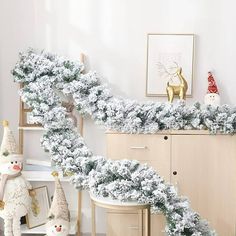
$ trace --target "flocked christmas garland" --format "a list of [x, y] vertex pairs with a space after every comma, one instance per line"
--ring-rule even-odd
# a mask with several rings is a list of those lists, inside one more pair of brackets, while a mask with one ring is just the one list
[[187, 199], [178, 196], [173, 186], [165, 183], [163, 179], [150, 167], [141, 164], [137, 161], [123, 160], [118, 161], [108, 160], [102, 157], [94, 156], [85, 143], [83, 139], [74, 128], [73, 121], [62, 104], [58, 91], [67, 96], [73, 98], [75, 105], [80, 113], [89, 115], [99, 124], [113, 130], [132, 133], [153, 133], [166, 129], [207, 129], [213, 132], [235, 133], [236, 127], [236, 109], [228, 106], [214, 107], [209, 106], [202, 108], [199, 103], [192, 106], [187, 106], [182, 102], [175, 104], [151, 102], [141, 103], [131, 100], [113, 97], [106, 86], [101, 84], [96, 74], [91, 72], [82, 75], [83, 65], [79, 63], [66, 60], [58, 56], [43, 52], [38, 54], [31, 50], [25, 53], [20, 54], [20, 59], [13, 71], [15, 81], [24, 83], [24, 88], [20, 92], [23, 101], [33, 109], [32, 113], [34, 121], [42, 124], [46, 130], [42, 140], [42, 145], [50, 154], [53, 161], [66, 172], [72, 172], [72, 181], [77, 189], [87, 189], [98, 196], [109, 197], [123, 201], [130, 200], [136, 200], [143, 203], [150, 203], [154, 213], [161, 211], [166, 216], [167, 222], [166, 231], [168, 235], [173, 236], [183, 235], [204, 236], [216, 235], [209, 227], [206, 221], [200, 219], [199, 215], [190, 208]]

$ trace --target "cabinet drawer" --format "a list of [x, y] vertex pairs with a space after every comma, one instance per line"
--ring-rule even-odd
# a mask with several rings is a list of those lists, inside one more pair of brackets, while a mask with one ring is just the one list
[[127, 214], [113, 213], [107, 213], [107, 236], [142, 236], [141, 219], [140, 215], [138, 214], [133, 214], [125, 213]]
[[[142, 236], [142, 231], [145, 232], [145, 223], [143, 223], [143, 230], [142, 227], [141, 221], [145, 222], [141, 215], [140, 213], [127, 213], [111, 212], [111, 211], [107, 213], [107, 236], [138, 236]], [[164, 236], [165, 234], [164, 230], [165, 228], [165, 217], [162, 215], [152, 215], [151, 218], [151, 235], [154, 236]]]
[[140, 135], [130, 134], [107, 134], [107, 154], [109, 158], [114, 159], [125, 159], [148, 160], [156, 160], [160, 155], [170, 153], [170, 137], [167, 135], [146, 135], [138, 134]]
[[167, 135], [153, 135], [137, 134], [139, 135], [131, 134], [117, 134], [109, 133], [106, 135], [107, 141], [106, 139], [107, 149], [107, 157], [111, 159], [122, 159], [137, 160], [142, 163], [146, 163], [154, 168], [166, 181], [170, 181], [170, 152], [171, 136]]

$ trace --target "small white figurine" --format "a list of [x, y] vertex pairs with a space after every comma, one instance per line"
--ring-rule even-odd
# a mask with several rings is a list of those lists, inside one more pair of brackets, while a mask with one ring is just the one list
[[28, 181], [27, 182], [21, 173], [22, 168], [23, 156], [18, 153], [17, 146], [15, 140], [11, 131], [8, 126], [8, 121], [3, 121], [4, 131], [2, 143], [0, 151], [0, 171], [1, 175], [0, 188], [0, 217], [4, 219], [4, 236], [21, 236], [20, 223], [21, 217], [26, 215], [30, 209], [31, 203], [30, 191], [32, 188]]
[[47, 236], [67, 236], [69, 235], [70, 223], [70, 214], [68, 208], [68, 204], [66, 200], [65, 194], [58, 177], [58, 173], [57, 172], [53, 172], [52, 174], [55, 178], [55, 189], [53, 199], [49, 213], [48, 218], [49, 219], [46, 225], [46, 230]]
[[216, 83], [214, 78], [211, 72], [208, 72], [208, 90], [204, 100], [205, 105], [219, 106], [220, 104], [220, 97]]

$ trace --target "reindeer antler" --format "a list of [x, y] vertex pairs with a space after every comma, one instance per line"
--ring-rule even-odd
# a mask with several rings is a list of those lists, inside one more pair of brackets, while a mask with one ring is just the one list
[[[158, 67], [158, 68], [160, 75], [165, 77], [166, 78], [170, 81], [173, 81], [173, 79], [176, 75], [178, 67], [178, 65], [175, 61], [174, 64], [177, 66], [167, 68], [163, 63], [159, 62], [156, 64]], [[174, 69], [176, 70], [172, 73], [171, 74], [170, 69]]]

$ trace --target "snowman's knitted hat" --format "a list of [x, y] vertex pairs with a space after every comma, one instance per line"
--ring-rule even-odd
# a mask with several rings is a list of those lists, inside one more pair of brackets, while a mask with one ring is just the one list
[[58, 173], [57, 172], [53, 172], [52, 174], [55, 178], [55, 189], [53, 199], [49, 213], [48, 218], [51, 219], [62, 219], [69, 222], [70, 220], [70, 215], [68, 207], [68, 204], [66, 200], [65, 194], [60, 181], [58, 177]]
[[5, 120], [2, 122], [4, 129], [4, 130], [2, 142], [0, 149], [0, 164], [8, 162], [13, 158], [15, 159], [16, 158], [22, 159], [23, 158], [22, 155], [19, 154], [19, 151], [15, 140], [12, 132], [9, 127], [9, 122]]
[[208, 72], [208, 89], [207, 93], [215, 93], [219, 94], [217, 86], [214, 78], [211, 72]]

